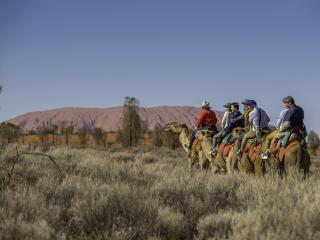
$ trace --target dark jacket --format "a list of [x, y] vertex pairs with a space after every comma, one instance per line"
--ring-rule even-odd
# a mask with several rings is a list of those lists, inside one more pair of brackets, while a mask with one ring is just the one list
[[232, 112], [230, 115], [230, 119], [231, 119], [229, 124], [226, 129], [226, 133], [230, 133], [233, 129], [239, 127], [243, 128], [244, 126], [244, 119], [242, 118], [236, 121], [237, 122], [232, 122], [232, 120], [237, 118], [241, 116], [242, 115], [240, 111], [238, 110], [239, 111]]

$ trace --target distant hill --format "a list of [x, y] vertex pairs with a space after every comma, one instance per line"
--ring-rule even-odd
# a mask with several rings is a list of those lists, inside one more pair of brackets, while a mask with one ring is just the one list
[[[97, 127], [104, 129], [106, 131], [116, 131], [121, 127], [122, 107], [113, 107], [111, 108], [63, 108], [27, 113], [6, 121], [19, 126], [24, 132], [36, 129], [44, 125], [48, 127], [63, 121], [67, 122], [73, 126], [76, 130], [84, 126], [90, 129]], [[183, 106], [158, 106], [160, 107], [139, 108], [139, 114], [142, 120], [146, 121], [148, 129], [152, 130], [157, 123], [163, 126], [167, 123], [175, 121], [176, 122], [186, 123], [189, 127], [193, 127], [200, 111], [199, 108]], [[216, 112], [220, 122], [222, 116], [222, 112]]]

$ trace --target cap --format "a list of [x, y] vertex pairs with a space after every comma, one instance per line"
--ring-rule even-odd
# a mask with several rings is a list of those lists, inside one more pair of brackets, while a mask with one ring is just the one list
[[241, 103], [244, 105], [251, 106], [256, 106], [257, 104], [255, 100], [251, 100], [247, 99]]
[[231, 104], [232, 103], [228, 103], [224, 105], [223, 106], [223, 107], [228, 108], [230, 108]]

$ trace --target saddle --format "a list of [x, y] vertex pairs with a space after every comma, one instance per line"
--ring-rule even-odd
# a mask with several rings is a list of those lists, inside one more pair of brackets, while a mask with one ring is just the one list
[[233, 142], [228, 144], [222, 143], [220, 144], [217, 151], [218, 153], [222, 154], [222, 156], [226, 158], [226, 156], [227, 158], [229, 154], [231, 149], [235, 146], [236, 142]]
[[262, 146], [262, 144], [260, 143], [255, 142], [257, 141], [248, 141], [248, 142], [244, 151], [244, 153], [248, 153], [248, 156], [249, 158], [252, 162], [256, 160], [257, 155], [260, 155], [261, 150]]
[[294, 129], [290, 134], [289, 140], [287, 145], [278, 147], [278, 143], [274, 143], [274, 144], [270, 146], [271, 153], [272, 151], [277, 157], [279, 161], [283, 161], [285, 155], [290, 149], [291, 148], [297, 145], [303, 144], [302, 143], [303, 138], [300, 131], [301, 130]]
[[278, 151], [276, 155], [278, 160], [281, 162], [283, 161], [286, 154], [291, 148], [295, 146], [300, 145], [300, 141], [296, 140], [292, 141], [284, 148], [285, 147], [281, 147]]

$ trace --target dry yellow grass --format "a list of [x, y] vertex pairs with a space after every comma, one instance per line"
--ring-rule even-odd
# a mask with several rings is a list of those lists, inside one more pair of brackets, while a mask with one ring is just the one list
[[[186, 158], [182, 151], [111, 148], [107, 149], [52, 147], [45, 152], [58, 158], [58, 163], [64, 174], [64, 178], [60, 180], [54, 166], [44, 158], [28, 156], [16, 164], [10, 185], [8, 181], [7, 171], [0, 171], [0, 239], [273, 239], [320, 239], [320, 172], [314, 167], [310, 177], [306, 180], [294, 173], [282, 179], [277, 176], [267, 176], [262, 180], [257, 180], [252, 176], [243, 176], [236, 174], [232, 176], [213, 176], [211, 172], [187, 171]], [[8, 145], [1, 157], [1, 161], [15, 152], [14, 145]], [[20, 151], [42, 151], [42, 148], [30, 149], [29, 145], [19, 145]]]

